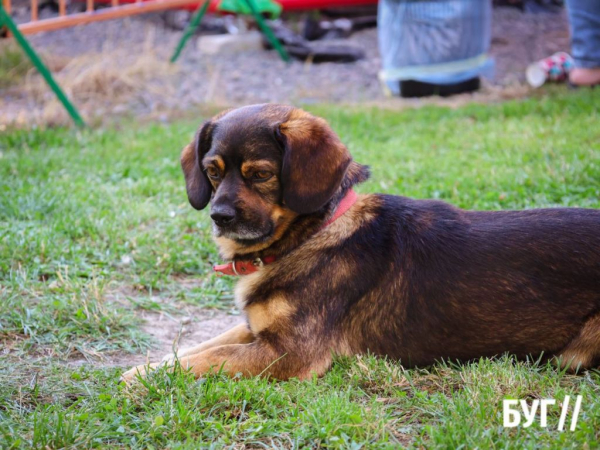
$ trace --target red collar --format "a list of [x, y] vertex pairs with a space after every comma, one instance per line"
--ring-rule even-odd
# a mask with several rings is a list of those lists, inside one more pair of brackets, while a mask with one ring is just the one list
[[[276, 261], [276, 256], [267, 256], [262, 259], [257, 257], [255, 260], [238, 260], [225, 264], [215, 265], [213, 268], [214, 271], [224, 275], [235, 275], [239, 276], [244, 275], [248, 275], [255, 272], [261, 267]], [[341, 201], [333, 215], [325, 224], [323, 228], [328, 226], [348, 211], [358, 199], [357, 195], [351, 188]]]
[[235, 260], [229, 263], [217, 265], [213, 266], [214, 271], [220, 274], [227, 275], [236, 276], [247, 275], [256, 272], [259, 268], [276, 260], [276, 256], [267, 256], [262, 259], [257, 257], [255, 260]]

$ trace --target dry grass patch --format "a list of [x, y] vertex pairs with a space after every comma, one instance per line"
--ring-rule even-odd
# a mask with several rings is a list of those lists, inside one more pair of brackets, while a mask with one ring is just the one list
[[[42, 55], [45, 62], [53, 74], [55, 79], [86, 120], [91, 121], [102, 119], [106, 115], [121, 115], [129, 111], [134, 104], [158, 105], [173, 96], [176, 87], [167, 80], [180, 69], [179, 67], [158, 56], [153, 46], [152, 32], [146, 36], [143, 51], [133, 54], [124, 49], [107, 46], [99, 53], [90, 53], [71, 58], [61, 57], [50, 54]], [[0, 114], [0, 123], [10, 123], [17, 126], [34, 123], [53, 126], [70, 124], [71, 120], [64, 108], [42, 77], [27, 61], [23, 61], [10, 70], [0, 67], [0, 87], [2, 87], [2, 79], [13, 80], [13, 95], [23, 97], [36, 104], [33, 111], [29, 105], [20, 111], [12, 110]], [[18, 72], [18, 78], [10, 75]], [[3, 77], [3, 71], [7, 71], [7, 75]]]

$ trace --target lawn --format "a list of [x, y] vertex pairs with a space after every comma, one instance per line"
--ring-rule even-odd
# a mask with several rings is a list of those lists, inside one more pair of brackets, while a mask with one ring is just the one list
[[[225, 448], [396, 448], [400, 446], [435, 448], [598, 448], [600, 437], [600, 371], [575, 376], [562, 373], [547, 363], [516, 361], [507, 355], [465, 364], [444, 363], [409, 371], [396, 362], [368, 356], [339, 360], [325, 377], [308, 381], [275, 382], [262, 379], [233, 380], [217, 375], [196, 381], [182, 371], [159, 373], [130, 390], [117, 382], [129, 355], [144, 354], [155, 343], [142, 329], [141, 313], [147, 309], [177, 315], [181, 305], [232, 310], [232, 279], [216, 278], [209, 269], [218, 259], [206, 212], [196, 212], [188, 205], [178, 159], [180, 150], [190, 139], [200, 119], [166, 125], [125, 123], [107, 130], [13, 130], [0, 136], [0, 448]], [[600, 207], [600, 90], [551, 93], [529, 100], [451, 109], [432, 106], [398, 112], [354, 107], [312, 106], [309, 110], [326, 118], [349, 147], [357, 161], [371, 165], [372, 179], [357, 189], [361, 192], [383, 192], [422, 198], [439, 198], [461, 207], [487, 210], [561, 206]], [[557, 431], [560, 407], [549, 408], [548, 425], [505, 429], [502, 424], [502, 399], [556, 399], [560, 404], [566, 395], [582, 395], [582, 406], [576, 430]]]

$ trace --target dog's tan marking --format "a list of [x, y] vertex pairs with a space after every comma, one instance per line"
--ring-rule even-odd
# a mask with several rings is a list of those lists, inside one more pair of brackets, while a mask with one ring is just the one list
[[194, 142], [192, 142], [187, 145], [183, 148], [181, 155], [181, 160], [180, 160], [182, 167], [183, 171], [187, 174], [192, 172], [196, 163], [196, 158], [195, 153]]
[[567, 367], [572, 371], [589, 368], [600, 355], [600, 314], [592, 317], [585, 323], [577, 336], [567, 346], [561, 353], [558, 359], [561, 367]]
[[251, 292], [263, 281], [264, 269], [259, 271], [252, 274], [241, 277], [240, 278], [235, 287], [234, 292], [235, 303], [237, 307], [241, 310], [245, 309], [246, 304], [246, 300]]
[[221, 237], [213, 237], [218, 247], [220, 256], [224, 259], [228, 260], [232, 260], [236, 254], [243, 254], [243, 246], [237, 243], [235, 240], [220, 236]]
[[223, 174], [225, 170], [225, 163], [221, 156], [217, 155], [213, 156], [207, 156], [203, 158], [202, 163], [202, 167], [206, 168], [211, 165], [215, 165], [218, 169], [221, 174]]
[[291, 317], [295, 310], [283, 297], [275, 297], [265, 302], [255, 303], [246, 307], [244, 311], [248, 319], [250, 328], [255, 335], [277, 323], [285, 322]]

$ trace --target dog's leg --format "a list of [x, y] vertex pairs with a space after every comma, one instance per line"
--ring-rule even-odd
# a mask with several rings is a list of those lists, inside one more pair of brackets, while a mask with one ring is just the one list
[[[180, 358], [202, 352], [211, 348], [231, 344], [246, 344], [254, 341], [254, 336], [246, 324], [239, 324], [231, 329], [215, 337], [196, 346], [187, 349], [181, 350], [177, 352], [177, 358]], [[127, 382], [133, 380], [138, 373], [146, 375], [146, 365], [135, 367], [122, 374], [121, 379]], [[160, 363], [153, 363], [148, 366], [151, 368], [155, 368], [161, 365], [173, 365], [175, 358], [174, 354], [167, 354]]]
[[[247, 324], [243, 323], [238, 325], [227, 331], [219, 335], [200, 344], [190, 348], [180, 350], [176, 353], [178, 358], [195, 354], [209, 349], [213, 347], [221, 346], [231, 344], [246, 344], [252, 342], [255, 338]], [[170, 355], [166, 355], [163, 361], [169, 361], [175, 358], [171, 353]]]
[[[180, 358], [179, 363], [183, 369], [190, 370], [197, 378], [209, 373], [223, 371], [232, 377], [238, 374], [247, 377], [260, 375], [271, 376], [281, 380], [285, 380], [294, 377], [302, 379], [310, 378], [314, 374], [320, 376], [324, 374], [331, 364], [331, 357], [330, 353], [318, 359], [308, 358], [300, 352], [296, 354], [278, 352], [270, 345], [258, 339], [248, 344], [233, 344], [213, 347], [201, 352]], [[147, 375], [147, 366], [138, 366], [123, 374], [121, 380], [128, 382], [133, 381], [138, 373], [142, 376]], [[150, 365], [151, 370], [157, 365]]]
[[589, 368], [600, 356], [600, 314], [592, 317], [585, 322], [579, 333], [561, 352], [558, 358], [561, 367], [567, 367], [572, 371]]

